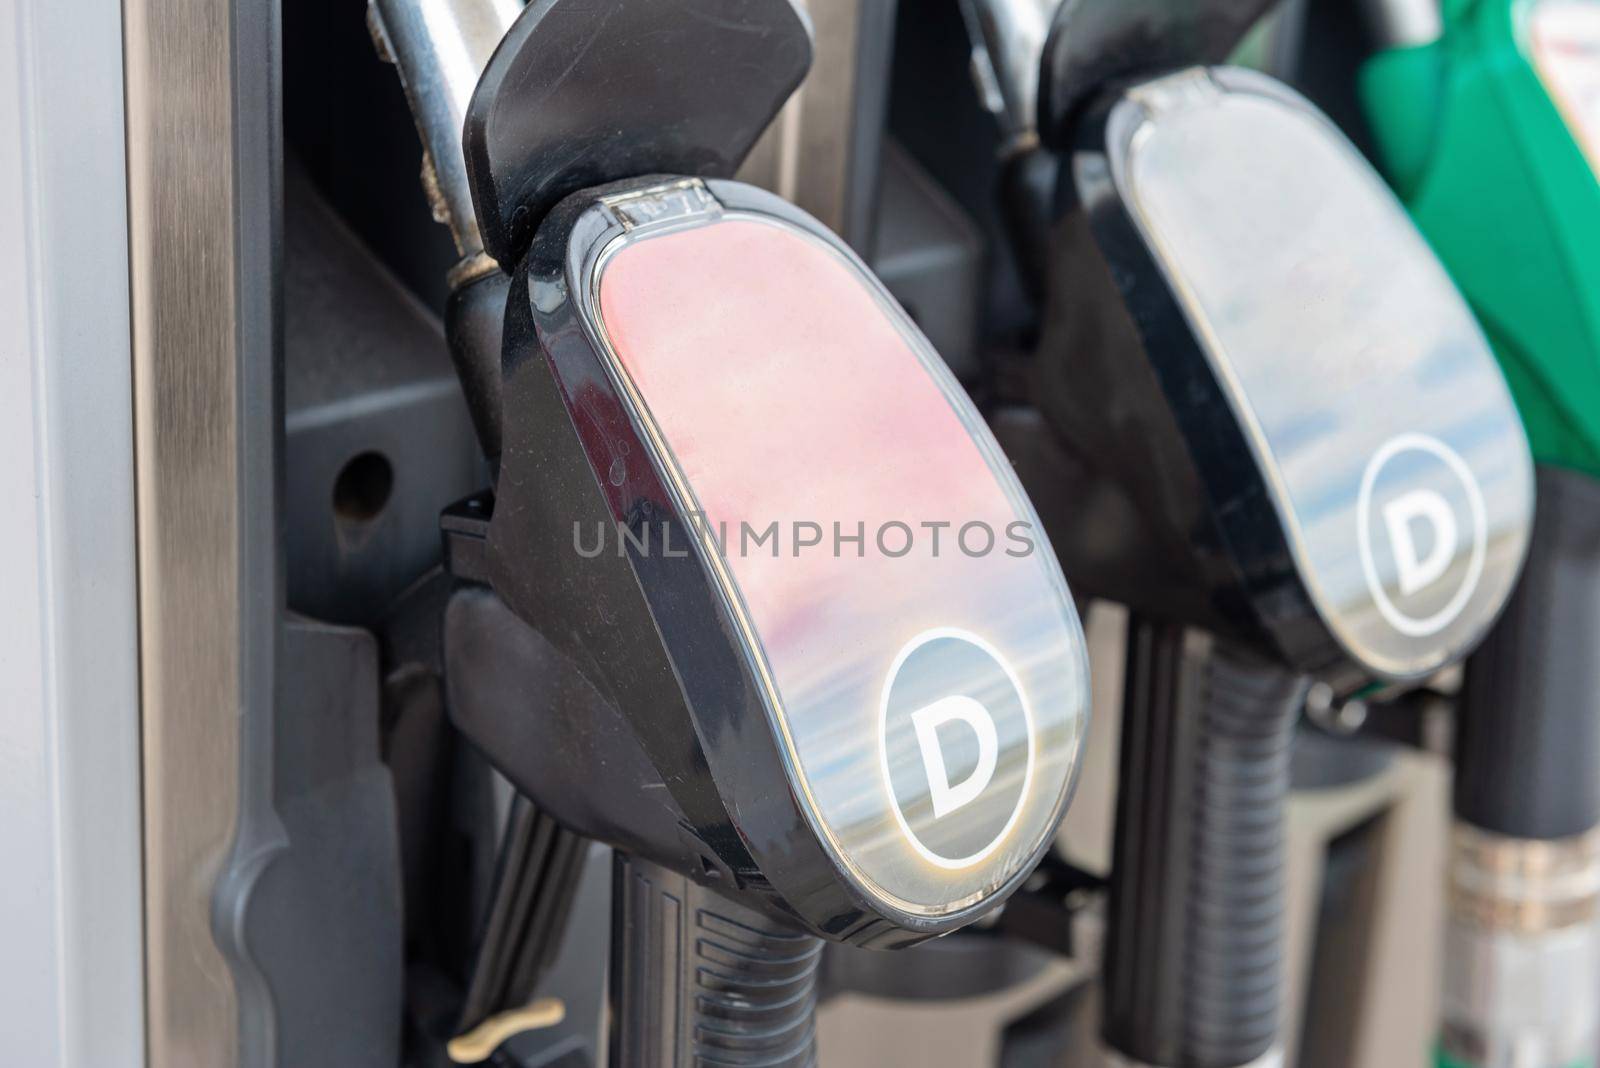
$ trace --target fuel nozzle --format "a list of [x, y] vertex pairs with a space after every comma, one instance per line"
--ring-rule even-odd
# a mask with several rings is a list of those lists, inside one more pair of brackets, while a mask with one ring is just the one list
[[488, 68], [467, 120], [467, 149], [487, 247], [516, 268], [505, 328], [505, 453], [486, 545], [488, 582], [507, 606], [567, 659], [608, 709], [609, 722], [585, 725], [592, 745], [635, 745], [649, 782], [610, 783], [599, 750], [582, 799], [548, 795], [544, 764], [592, 757], [486, 748], [514, 781], [581, 829], [833, 938], [885, 945], [942, 933], [975, 918], [1016, 885], [1049, 842], [1074, 777], [1087, 707], [1087, 671], [1076, 612], [1028, 502], [986, 428], [936, 354], [867, 268], [821, 225], [770, 194], [714, 176], [731, 171], [806, 69], [807, 25], [786, 0], [727, 0], [708, 21], [706, 4], [624, 3], [576, 68], [552, 63], [594, 15], [587, 4], [548, 4], [525, 15]]
[[[1266, 76], [1230, 68], [1193, 68], [1111, 91], [1086, 114], [1069, 157], [1070, 208], [1058, 233], [1059, 279], [1077, 279], [1075, 292], [1059, 291], [1042, 358], [1040, 399], [1058, 430], [1169, 544], [1189, 546], [1175, 571], [1188, 577], [1187, 586], [1103, 591], [1172, 618], [1188, 615], [1346, 693], [1375, 679], [1418, 681], [1473, 649], [1509, 594], [1526, 549], [1533, 501], [1532, 465], [1520, 420], [1483, 334], [1434, 254], [1358, 151], [1304, 99]], [[1136, 568], [1112, 552], [1067, 568], [1113, 585]]]
[[[727, 179], [807, 69], [810, 28], [788, 0], [639, 0], [607, 6], [557, 0], [530, 6], [489, 64], [466, 119], [466, 154], [485, 247], [513, 274], [504, 327], [502, 456], [491, 520], [458, 522], [458, 573], [467, 579], [446, 615], [453, 716], [512, 782], [567, 827], [619, 847], [617, 996], [654, 999], [695, 979], [695, 954], [717, 946], [723, 974], [753, 998], [779, 987], [805, 1007], [803, 964], [814, 936], [873, 946], [902, 945], [958, 928], [992, 909], [1023, 880], [1052, 840], [1079, 765], [1088, 708], [1087, 661], [1075, 608], [1031, 505], [982, 420], [925, 339], [866, 266], [834, 234], [778, 197]], [[806, 1024], [792, 1020], [773, 1041], [804, 1062]], [[673, 1031], [687, 1044], [728, 1030], [702, 1019]], [[683, 998], [671, 1012], [721, 1011]]]
[[1125, 1061], [1227, 1068], [1280, 1056], [1285, 802], [1291, 735], [1313, 678], [1325, 693], [1350, 696], [1376, 684], [1413, 684], [1471, 651], [1504, 605], [1527, 549], [1534, 493], [1528, 446], [1503, 378], [1470, 311], [1404, 211], [1356, 149], [1304, 99], [1266, 76], [1231, 68], [1173, 67], [1230, 49], [1259, 3], [1194, 4], [1165, 33], [1149, 34], [1148, 5], [1085, 1], [1062, 9], [1044, 64], [1041, 130], [1063, 152], [1046, 319], [1037, 371], [1038, 402], [1094, 515], [1052, 531], [1074, 588], [1132, 606], [1106, 963], [1104, 1037]]

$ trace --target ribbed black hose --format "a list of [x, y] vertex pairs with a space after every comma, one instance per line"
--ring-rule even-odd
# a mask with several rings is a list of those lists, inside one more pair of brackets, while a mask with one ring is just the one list
[[589, 844], [540, 811], [525, 795], [517, 794], [513, 799], [494, 878], [487, 917], [478, 944], [456, 1033], [470, 1032], [493, 1015], [527, 1005], [559, 949]]
[[1284, 816], [1292, 728], [1304, 700], [1306, 681], [1185, 627], [1135, 620], [1130, 628], [1118, 801], [1105, 963], [1104, 1035], [1108, 1044], [1134, 1062], [1183, 1068], [1231, 1068], [1251, 1062], [1269, 1050], [1277, 1039], [1283, 976]]
[[817, 1063], [815, 1032], [816, 974], [821, 952], [821, 941], [727, 899], [669, 870], [619, 854], [616, 864], [611, 987], [611, 1062], [614, 1068], [809, 1068]]
[[1196, 743], [1183, 1013], [1183, 1065], [1195, 1068], [1220, 1068], [1248, 1063], [1268, 1051], [1278, 1036], [1283, 981], [1285, 869], [1285, 802], [1288, 795], [1290, 746], [1294, 724], [1304, 702], [1306, 684], [1301, 678], [1218, 646], [1207, 661]]

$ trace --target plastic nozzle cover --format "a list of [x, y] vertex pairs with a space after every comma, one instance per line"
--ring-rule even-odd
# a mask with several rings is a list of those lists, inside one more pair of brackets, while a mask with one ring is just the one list
[[1248, 629], [1268, 636], [1282, 659], [1303, 671], [1397, 679], [1419, 679], [1474, 648], [1504, 604], [1526, 553], [1534, 495], [1532, 464], [1521, 423], [1489, 346], [1462, 298], [1400, 205], [1354, 147], [1305, 100], [1267, 77], [1239, 70], [1196, 68], [1127, 89], [1083, 133], [1072, 169], [1095, 239], [1136, 319], [1153, 374], [1189, 460], [1238, 585], [1233, 600], [1249, 606]]
[[[1030, 505], [980, 417], [904, 313], [838, 239], [777, 198], [737, 184], [681, 180], [587, 193], [554, 213], [535, 246], [529, 299], [536, 334], [549, 354], [508, 381], [508, 428], [524, 371], [550, 375], [587, 465], [587, 491], [563, 502], [540, 495], [545, 520], [580, 524], [586, 552], [569, 560], [564, 581], [578, 588], [633, 590], [639, 601], [606, 609], [646, 619], [670, 669], [655, 686], [633, 687], [636, 666], [597, 657], [603, 633], [574, 650], [635, 730], [657, 736], [667, 797], [716, 806], [685, 818], [713, 842], [719, 821], [733, 826], [756, 871], [818, 934], [869, 941], [883, 924], [921, 937], [965, 924], [1013, 888], [1051, 841], [1077, 770], [1089, 706], [1086, 652], [1073, 603]], [[496, 553], [509, 560], [524, 522], [515, 488], [496, 510]], [[501, 485], [535, 484], [542, 474], [508, 446]], [[537, 617], [549, 603], [532, 596], [513, 607]], [[629, 843], [667, 859], [671, 843]], [[666, 768], [699, 747], [704, 761]]]

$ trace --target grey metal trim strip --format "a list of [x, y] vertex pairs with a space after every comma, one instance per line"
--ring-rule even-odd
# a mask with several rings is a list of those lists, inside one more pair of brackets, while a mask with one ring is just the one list
[[240, 1062], [239, 982], [214, 937], [213, 887], [230, 858], [241, 801], [244, 740], [270, 730], [271, 680], [281, 601], [275, 540], [277, 401], [276, 293], [278, 170], [277, 4], [226, 0], [124, 0], [128, 170], [143, 715], [146, 924], [147, 1051], [151, 1065], [220, 1068]]
[[125, 0], [129, 205], [143, 716], [146, 919], [147, 1053], [152, 1065], [228, 1065], [234, 1060], [236, 1020], [232, 977], [210, 934], [209, 891], [231, 840], [237, 800], [239, 688], [239, 569], [234, 281], [229, 266], [234, 260], [230, 12], [225, 0]]
[[750, 153], [736, 177], [782, 196], [808, 212], [870, 259], [870, 240], [879, 179], [881, 143], [887, 105], [887, 46], [892, 39], [896, 0], [795, 0], [813, 22], [814, 58], [809, 74]]

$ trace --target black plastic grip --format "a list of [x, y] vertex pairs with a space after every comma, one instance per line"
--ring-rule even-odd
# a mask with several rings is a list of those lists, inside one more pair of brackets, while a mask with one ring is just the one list
[[817, 1064], [815, 1032], [816, 978], [822, 945], [818, 939], [736, 903], [669, 870], [618, 853], [615, 872], [611, 992], [611, 1064], [617, 1068], [804, 1068]]
[[1184, 820], [1190, 805], [1197, 717], [1178, 713], [1194, 701], [1196, 655], [1184, 655], [1190, 636], [1182, 626], [1150, 623], [1135, 617], [1129, 624], [1112, 863], [1103, 967], [1103, 1034], [1107, 1044], [1135, 1061], [1155, 1065], [1176, 1065], [1182, 1042], [1184, 907], [1190, 841]]
[[1281, 1015], [1285, 865], [1284, 805], [1288, 792], [1290, 742], [1307, 687], [1304, 679], [1185, 627], [1135, 620], [1130, 627], [1118, 802], [1106, 942], [1104, 1032], [1107, 1043], [1133, 1061], [1187, 1068], [1232, 1068], [1259, 1058], [1275, 1044]]
[[582, 189], [652, 173], [730, 178], [810, 68], [812, 53], [810, 21], [790, 0], [637, 0], [597, 4], [590, 0], [534, 0], [512, 24], [483, 71], [464, 119], [463, 152], [484, 248], [510, 274], [527, 249], [541, 220], [563, 197]]
[[1059, 150], [1071, 146], [1073, 124], [1087, 103], [1114, 82], [1137, 77], [1153, 77], [1182, 67], [1222, 63], [1273, 5], [1271, 0], [1190, 0], [1181, 4], [1165, 0], [1077, 0], [1058, 6], [1041, 63], [1038, 99], [1040, 133], [1047, 144]]
[[1518, 838], [1550, 840], [1582, 834], [1600, 824], [1600, 554], [1600, 481], [1582, 473], [1542, 466], [1537, 470], [1537, 500], [1534, 530], [1520, 584], [1488, 638], [1467, 664], [1456, 747], [1454, 806], [1457, 817], [1483, 830]]

